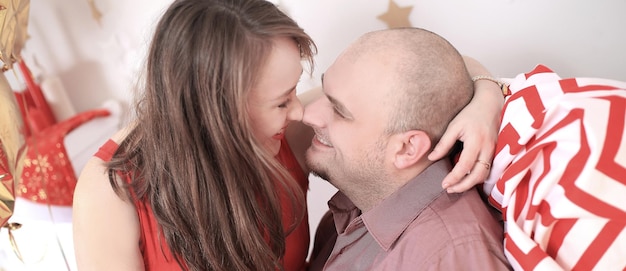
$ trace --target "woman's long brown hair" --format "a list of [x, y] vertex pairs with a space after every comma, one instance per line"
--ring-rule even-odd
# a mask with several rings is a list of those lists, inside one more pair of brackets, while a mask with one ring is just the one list
[[121, 144], [113, 159], [108, 165], [109, 171], [128, 174], [132, 181], [127, 186], [111, 177], [111, 184], [120, 196], [130, 196], [150, 204], [167, 244], [181, 266], [193, 270], [281, 270], [280, 259], [285, 250], [285, 236], [291, 229], [283, 229], [280, 202], [276, 191], [287, 191], [297, 213], [292, 225], [297, 225], [304, 216], [304, 195], [293, 179], [271, 154], [267, 153], [253, 136], [246, 106], [248, 92], [259, 79], [263, 67], [272, 49], [274, 39], [278, 37], [291, 37], [300, 49], [302, 57], [312, 66], [316, 48], [309, 36], [292, 20], [271, 3], [264, 0], [178, 0], [171, 5], [158, 23], [148, 54], [146, 76], [142, 94], [136, 105], [137, 117], [136, 127]]

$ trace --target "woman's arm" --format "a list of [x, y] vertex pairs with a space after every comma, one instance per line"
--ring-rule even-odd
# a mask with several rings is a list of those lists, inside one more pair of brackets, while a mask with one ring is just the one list
[[143, 259], [139, 247], [140, 235], [138, 217], [132, 202], [123, 200], [114, 192], [110, 184], [104, 163], [100, 158], [92, 157], [82, 171], [74, 191], [73, 212], [73, 239], [78, 270], [144, 270]]
[[[463, 148], [459, 160], [451, 171], [442, 181], [442, 185], [449, 192], [463, 192], [482, 182], [488, 177], [490, 170], [484, 163], [492, 163], [500, 122], [500, 114], [504, 101], [501, 89], [498, 85], [487, 80], [478, 80], [474, 82], [475, 92], [474, 96], [470, 103], [453, 119], [440, 141], [428, 157], [431, 160], [438, 160], [447, 155], [454, 144], [458, 140], [463, 142]], [[463, 56], [470, 76], [484, 75], [491, 76], [490, 72], [476, 60], [469, 57]]]

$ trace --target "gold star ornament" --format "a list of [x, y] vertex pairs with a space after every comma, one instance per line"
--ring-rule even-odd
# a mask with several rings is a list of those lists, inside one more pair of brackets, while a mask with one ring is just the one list
[[387, 12], [378, 16], [377, 18], [385, 22], [389, 28], [408, 27], [412, 26], [409, 19], [409, 16], [414, 6], [401, 7], [396, 4], [393, 0], [389, 0], [389, 6]]

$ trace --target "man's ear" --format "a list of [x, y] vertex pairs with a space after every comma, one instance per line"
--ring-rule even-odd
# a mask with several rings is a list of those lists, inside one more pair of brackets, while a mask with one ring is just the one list
[[396, 168], [403, 169], [412, 166], [421, 160], [429, 151], [431, 147], [431, 142], [429, 136], [424, 131], [416, 130], [412, 130], [397, 135], [396, 141], [394, 145], [394, 164]]

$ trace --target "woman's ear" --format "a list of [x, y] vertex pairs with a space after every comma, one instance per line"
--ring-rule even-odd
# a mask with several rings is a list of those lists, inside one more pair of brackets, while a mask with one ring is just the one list
[[427, 155], [431, 147], [431, 142], [429, 136], [424, 131], [416, 130], [412, 130], [397, 135], [395, 147], [396, 146], [394, 157], [394, 166], [399, 169], [403, 169], [414, 165]]

